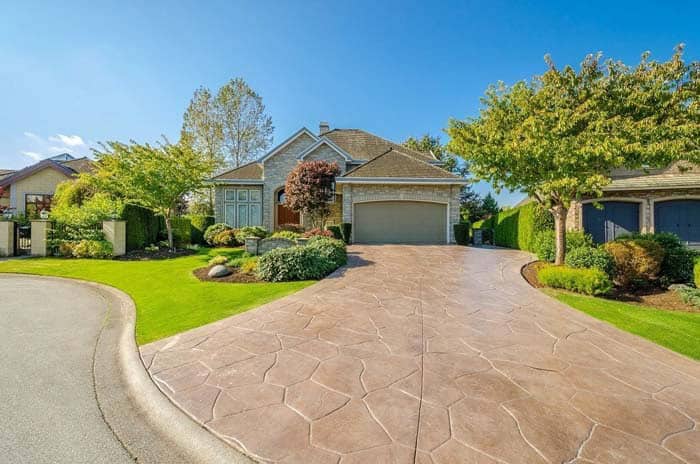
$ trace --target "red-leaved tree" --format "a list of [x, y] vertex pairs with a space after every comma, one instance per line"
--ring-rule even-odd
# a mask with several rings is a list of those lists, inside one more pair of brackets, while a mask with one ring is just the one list
[[331, 212], [330, 203], [334, 194], [333, 188], [335, 177], [341, 172], [337, 164], [319, 160], [299, 163], [288, 175], [285, 186], [285, 205], [292, 210], [300, 213], [310, 218], [314, 226], [323, 227]]

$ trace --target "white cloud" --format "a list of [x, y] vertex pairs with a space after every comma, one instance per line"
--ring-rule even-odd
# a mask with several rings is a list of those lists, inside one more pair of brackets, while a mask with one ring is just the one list
[[49, 141], [63, 144], [72, 147], [83, 146], [86, 144], [81, 137], [77, 135], [68, 135], [58, 134], [55, 136], [50, 136]]
[[22, 134], [25, 136], [32, 139], [37, 140], [41, 140], [41, 138], [37, 135], [31, 132], [27, 131], [26, 131]]
[[38, 153], [30, 151], [22, 151], [21, 154], [30, 158], [35, 161], [38, 161], [43, 157]]

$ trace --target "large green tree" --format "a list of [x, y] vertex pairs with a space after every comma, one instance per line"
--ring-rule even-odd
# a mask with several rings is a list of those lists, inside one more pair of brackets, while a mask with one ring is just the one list
[[419, 138], [410, 137], [403, 142], [403, 145], [411, 149], [424, 153], [432, 153], [442, 163], [441, 166], [446, 170], [460, 176], [465, 177], [468, 172], [468, 166], [463, 162], [460, 163], [460, 160], [443, 145], [439, 136], [433, 136], [427, 133]]
[[95, 180], [100, 188], [124, 199], [125, 202], [143, 206], [164, 217], [167, 231], [169, 247], [174, 250], [172, 227], [172, 219], [179, 207], [183, 196], [202, 187], [204, 181], [212, 170], [211, 160], [185, 143], [171, 144], [166, 140], [157, 146], [132, 142], [128, 144], [117, 142], [108, 142], [101, 145], [102, 150], [95, 150], [98, 168], [94, 175]]
[[610, 170], [622, 167], [634, 169], [666, 165], [676, 160], [700, 161], [700, 82], [700, 64], [683, 60], [683, 47], [679, 46], [671, 59], [664, 62], [653, 61], [646, 52], [638, 65], [632, 67], [613, 60], [602, 61], [600, 54], [587, 56], [578, 69], [568, 66], [559, 69], [548, 56], [544, 58], [549, 69], [543, 74], [510, 86], [500, 83], [489, 87], [483, 99], [479, 116], [465, 120], [451, 120], [447, 131], [451, 138], [447, 148], [469, 162], [471, 173], [499, 188], [524, 191], [551, 211], [555, 217], [556, 240], [556, 263], [563, 264], [565, 255], [565, 221], [571, 201], [585, 196], [600, 197], [610, 180]]

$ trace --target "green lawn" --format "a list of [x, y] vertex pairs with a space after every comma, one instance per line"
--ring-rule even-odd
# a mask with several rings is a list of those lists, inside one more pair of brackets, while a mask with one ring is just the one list
[[596, 318], [610, 323], [619, 328], [647, 339], [672, 350], [692, 358], [700, 360], [700, 313], [693, 313], [664, 310], [599, 298], [586, 296], [546, 288], [545, 292], [572, 307], [588, 314]]
[[87, 260], [52, 258], [35, 258], [0, 262], [0, 272], [11, 272], [76, 278], [103, 283], [118, 288], [131, 296], [137, 305], [136, 337], [139, 344], [144, 344], [239, 313], [297, 291], [312, 284], [313, 282], [260, 283], [244, 284], [201, 282], [192, 275], [192, 270], [206, 265], [210, 258], [218, 254], [223, 254], [236, 258], [244, 252], [239, 249], [202, 249], [195, 255], [166, 260], [140, 261]]

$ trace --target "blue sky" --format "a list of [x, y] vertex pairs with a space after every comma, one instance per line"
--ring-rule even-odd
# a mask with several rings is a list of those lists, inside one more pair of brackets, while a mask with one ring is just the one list
[[[687, 59], [700, 59], [700, 2], [502, 2], [318, 1], [184, 2], [1, 2], [0, 7], [0, 85], [3, 93], [0, 108], [0, 168], [18, 168], [65, 149], [81, 155], [101, 140], [155, 141], [162, 134], [176, 140], [183, 112], [195, 88], [202, 85], [215, 89], [232, 77], [241, 76], [263, 97], [275, 126], [275, 141], [280, 141], [303, 125], [316, 130], [319, 120], [329, 121], [332, 127], [358, 127], [396, 141], [425, 133], [440, 134], [450, 117], [463, 118], [477, 114], [480, 98], [488, 84], [501, 80], [511, 83], [544, 71], [543, 55], [550, 52], [557, 64], [578, 64], [587, 53], [602, 51], [606, 55], [634, 64], [644, 49], [665, 60], [679, 41], [687, 44]], [[518, 201], [520, 195], [503, 193], [498, 197], [504, 205]], [[484, 192], [490, 187], [481, 184], [477, 189]]]

